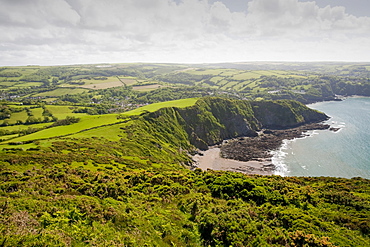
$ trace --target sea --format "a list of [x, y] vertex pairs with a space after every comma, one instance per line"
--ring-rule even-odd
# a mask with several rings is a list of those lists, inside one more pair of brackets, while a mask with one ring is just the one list
[[283, 144], [279, 150], [273, 152], [272, 162], [277, 168], [276, 175], [287, 176], [319, 176], [342, 177], [346, 178], [359, 177], [370, 179], [370, 98], [366, 97], [351, 97], [341, 101], [330, 101], [317, 103], [308, 105], [308, 107], [321, 111], [327, 114], [331, 118], [325, 122], [336, 128], [340, 128], [336, 132], [328, 130], [316, 130], [307, 132], [305, 137], [291, 140], [284, 140]]

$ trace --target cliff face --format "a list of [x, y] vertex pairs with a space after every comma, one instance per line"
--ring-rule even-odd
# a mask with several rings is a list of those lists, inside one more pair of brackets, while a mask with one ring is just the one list
[[179, 109], [179, 113], [184, 121], [184, 127], [189, 135], [191, 143], [200, 148], [207, 148], [208, 145], [213, 145], [222, 141], [222, 140], [232, 138], [238, 136], [254, 135], [257, 128], [259, 128], [258, 122], [254, 115], [252, 108], [249, 102], [245, 101], [240, 101], [238, 105], [235, 101], [218, 98], [204, 98], [197, 101], [195, 105], [191, 107], [183, 109]]
[[213, 145], [219, 143], [223, 140], [241, 136], [252, 136], [256, 135], [256, 131], [262, 128], [278, 128], [276, 129], [295, 127], [306, 123], [319, 122], [328, 119], [326, 115], [311, 109], [298, 102], [285, 100], [277, 101], [258, 101], [258, 102], [238, 100], [232, 100], [221, 98], [203, 98], [198, 100], [194, 106], [181, 109], [174, 108], [172, 113], [168, 115], [168, 109], [162, 109], [155, 113], [150, 114], [146, 119], [157, 118], [162, 115], [172, 118], [170, 121], [181, 127], [187, 134], [189, 142], [198, 148], [203, 149], [207, 149], [209, 145]]
[[255, 116], [263, 127], [264, 128], [280, 129], [296, 127], [303, 124], [319, 122], [323, 121], [328, 119], [328, 116], [323, 113], [319, 112], [308, 107], [296, 101], [286, 100], [279, 100], [275, 101], [257, 101], [251, 102]]

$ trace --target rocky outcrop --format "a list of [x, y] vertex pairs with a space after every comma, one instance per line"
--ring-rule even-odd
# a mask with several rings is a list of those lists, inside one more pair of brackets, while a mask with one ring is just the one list
[[[148, 113], [143, 117], [149, 122], [156, 125], [150, 129], [156, 129], [161, 134], [162, 138], [170, 139], [175, 136], [181, 139], [185, 138], [194, 146], [202, 150], [206, 150], [209, 146], [221, 143], [224, 140], [240, 137], [256, 137], [258, 131], [264, 128], [279, 129], [284, 129], [299, 126], [307, 123], [323, 121], [328, 118], [326, 115], [317, 111], [313, 110], [298, 102], [286, 100], [274, 101], [257, 101], [233, 100], [222, 98], [206, 97], [198, 100], [195, 105], [184, 108], [164, 108], [152, 113]], [[171, 142], [176, 143], [179, 141], [173, 140]]]
[[278, 129], [283, 129], [295, 127], [305, 124], [310, 123], [314, 123], [323, 121], [328, 119], [328, 116], [323, 113], [317, 111], [307, 107], [301, 103], [296, 101], [286, 100], [278, 100], [276, 101], [255, 101], [251, 102], [255, 116], [263, 127], [263, 128]]
[[309, 130], [326, 129], [330, 127], [329, 125], [316, 123], [312, 123], [310, 124], [306, 124], [299, 127], [289, 129], [281, 130], [265, 130], [261, 132], [258, 136], [254, 137], [242, 137], [233, 139], [226, 142], [221, 146], [221, 156], [224, 158], [237, 160], [242, 161], [247, 161], [271, 158], [272, 156], [270, 151], [278, 149], [282, 144], [283, 139], [292, 139], [302, 137], [305, 135], [304, 133]]
[[184, 120], [183, 124], [184, 128], [188, 134], [190, 142], [198, 148], [203, 149], [207, 149], [209, 145], [214, 145], [220, 143], [224, 140], [244, 136], [257, 136], [257, 131], [263, 128], [282, 129], [296, 127], [304, 124], [318, 122], [325, 120], [328, 118], [325, 114], [309, 108], [299, 102], [286, 100], [272, 101], [256, 101], [232, 100], [221, 98], [210, 98], [201, 98], [194, 106], [182, 109], [178, 109], [180, 115]]
[[235, 101], [219, 98], [203, 98], [198, 100], [194, 106], [182, 109], [178, 109], [179, 113], [184, 121], [184, 125], [183, 125], [189, 136], [192, 144], [201, 149], [207, 149], [209, 145], [213, 145], [222, 142], [223, 140], [241, 136], [255, 136], [256, 134], [255, 130], [261, 127], [254, 115], [253, 109], [248, 101]]

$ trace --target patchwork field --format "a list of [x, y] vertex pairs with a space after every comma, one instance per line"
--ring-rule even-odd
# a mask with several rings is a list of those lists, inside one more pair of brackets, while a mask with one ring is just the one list
[[151, 85], [135, 86], [133, 86], [133, 90], [138, 91], [150, 91], [160, 88], [165, 87], [167, 87], [160, 84], [153, 84]]
[[307, 79], [309, 75], [300, 74], [295, 71], [271, 70], [249, 70], [227, 69], [204, 69], [191, 68], [174, 72], [163, 76], [164, 81], [175, 84], [195, 85], [205, 87], [210, 87], [214, 89], [224, 90], [237, 92], [244, 91], [248, 91], [251, 93], [262, 92], [266, 92], [273, 89], [276, 89], [276, 86], [267, 87], [261, 85], [276, 78], [280, 80], [289, 79], [297, 79], [302, 80]]
[[138, 115], [145, 112], [152, 112], [162, 108], [169, 107], [176, 107], [181, 108], [191, 106], [195, 104], [198, 99], [199, 98], [190, 98], [188, 99], [183, 99], [171, 101], [156, 103], [143, 106], [134, 110], [133, 110], [123, 113], [123, 115], [128, 115], [126, 116], [134, 115]]
[[88, 89], [76, 88], [57, 88], [56, 90], [39, 93], [32, 95], [34, 97], [51, 97], [65, 95], [70, 94], [68, 95], [78, 94], [89, 91]]
[[78, 86], [82, 88], [93, 89], [103, 89], [115, 87], [119, 87], [125, 85], [122, 82], [116, 79], [116, 81], [115, 81], [100, 83], [93, 84], [93, 83], [85, 85], [80, 86]]
[[[15, 135], [6, 135], [2, 136], [2, 144], [6, 147], [12, 147], [7, 144], [8, 142], [17, 143], [29, 142], [32, 141], [72, 135], [77, 137], [92, 136], [100, 136], [109, 135], [117, 137], [116, 128], [110, 128], [106, 126], [108, 125], [127, 121], [127, 118], [123, 120], [117, 116], [123, 115], [130, 116], [139, 115], [146, 112], [152, 112], [165, 107], [178, 107], [180, 108], [194, 105], [198, 98], [191, 98], [172, 101], [156, 103], [140, 107], [140, 108], [120, 114], [88, 115], [85, 113], [73, 113], [73, 110], [78, 107], [70, 106], [47, 105], [45, 107], [53, 116], [59, 119], [64, 119], [68, 117], [78, 117], [80, 120], [76, 123], [64, 126], [58, 126], [50, 128], [44, 128], [51, 125], [53, 123], [43, 123], [23, 125], [4, 126], [0, 127], [0, 131], [5, 131], [26, 130], [30, 128], [39, 129], [43, 129], [36, 132], [21, 136]], [[23, 123], [28, 117], [26, 111], [20, 111], [22, 112], [12, 114], [11, 123], [21, 120]], [[33, 108], [32, 111], [36, 116], [42, 116], [43, 109], [41, 108]], [[105, 126], [104, 129], [99, 129], [100, 126]], [[33, 146], [32, 145], [26, 144], [28, 148]], [[87, 129], [90, 133], [84, 133]], [[112, 134], [107, 130], [113, 130]]]

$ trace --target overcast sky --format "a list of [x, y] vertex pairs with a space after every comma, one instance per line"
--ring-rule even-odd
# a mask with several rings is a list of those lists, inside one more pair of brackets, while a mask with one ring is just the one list
[[37, 64], [46, 65], [93, 63], [143, 62], [170, 62], [185, 63], [263, 61], [370, 61], [370, 0], [229, 0], [52, 0], [0, 0], [0, 66]]

